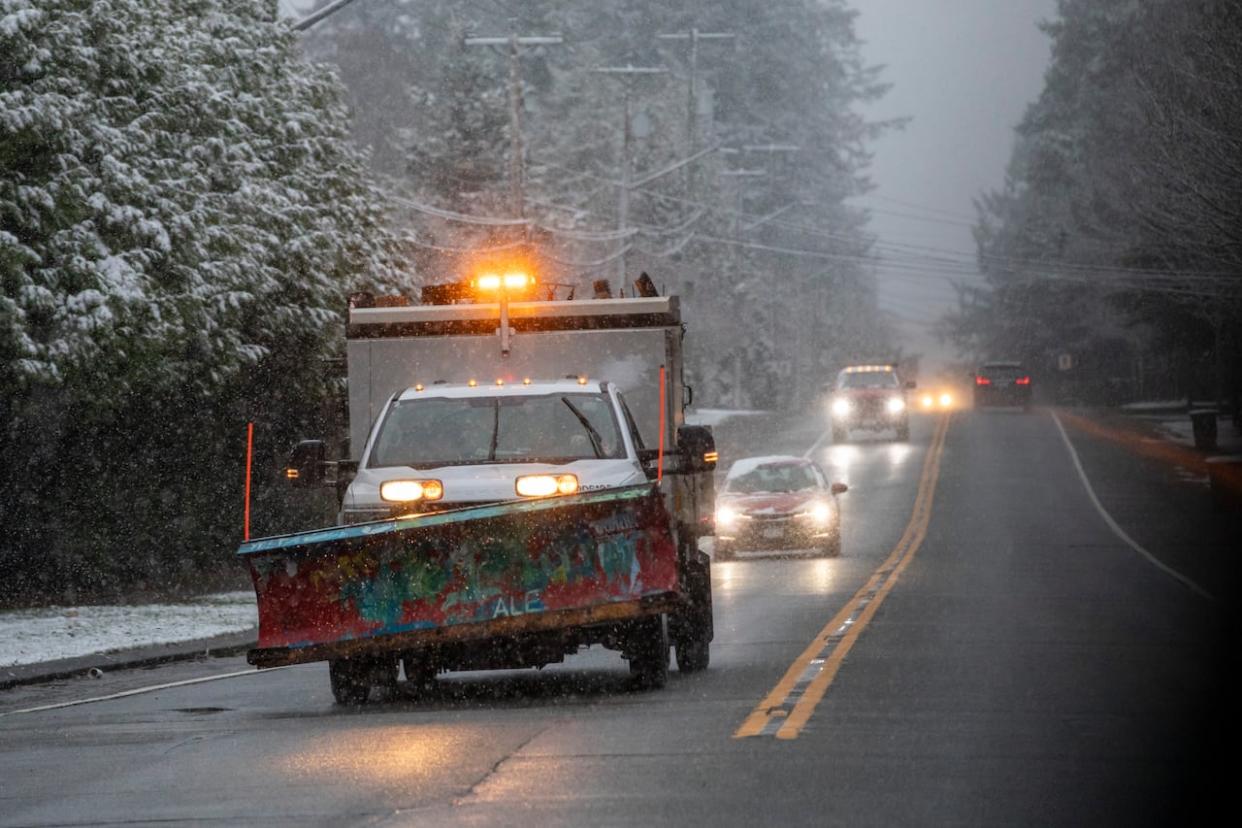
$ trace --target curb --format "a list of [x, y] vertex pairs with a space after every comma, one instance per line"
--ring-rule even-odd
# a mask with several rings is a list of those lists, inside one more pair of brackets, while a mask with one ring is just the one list
[[257, 628], [236, 633], [225, 634], [209, 638], [164, 644], [155, 644], [51, 661], [0, 667], [0, 691], [19, 686], [82, 677], [94, 669], [106, 672], [118, 670], [148, 667], [171, 662], [235, 656], [257, 646]]

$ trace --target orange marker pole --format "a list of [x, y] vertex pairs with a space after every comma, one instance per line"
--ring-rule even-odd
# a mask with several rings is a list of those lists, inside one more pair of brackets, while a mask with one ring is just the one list
[[250, 536], [251, 478], [253, 447], [253, 437], [254, 425], [252, 421], [247, 424], [247, 438], [246, 461], [243, 540], [248, 541]]
[[657, 482], [662, 482], [663, 464], [665, 442], [666, 420], [666, 393], [665, 389], [666, 369], [662, 364], [659, 370], [659, 429], [657, 463]]

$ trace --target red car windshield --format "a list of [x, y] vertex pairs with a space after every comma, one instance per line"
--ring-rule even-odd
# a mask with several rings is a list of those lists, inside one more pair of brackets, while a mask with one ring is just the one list
[[767, 493], [786, 493], [818, 488], [818, 482], [814, 473], [808, 465], [787, 463], [785, 464], [760, 466], [727, 480], [724, 490], [730, 493], [744, 494]]

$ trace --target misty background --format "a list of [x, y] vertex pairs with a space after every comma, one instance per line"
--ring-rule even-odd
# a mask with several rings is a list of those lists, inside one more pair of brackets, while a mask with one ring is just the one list
[[[864, 55], [869, 62], [884, 66], [883, 78], [893, 86], [867, 112], [876, 120], [909, 117], [906, 127], [882, 135], [872, 144], [874, 192], [855, 201], [871, 210], [870, 228], [881, 242], [951, 250], [966, 261], [976, 257], [972, 229], [977, 219], [974, 202], [982, 192], [1001, 186], [1014, 141], [1014, 129], [1028, 104], [1038, 95], [1049, 60], [1049, 40], [1036, 24], [1055, 16], [1056, 0], [953, 0], [855, 0]], [[932, 328], [938, 318], [958, 304], [950, 279], [976, 280], [920, 273], [879, 264], [879, 302], [911, 349], [925, 354], [924, 367], [931, 369], [955, 357], [952, 347], [935, 338]], [[895, 247], [880, 251], [883, 259], [902, 260], [907, 250]]]

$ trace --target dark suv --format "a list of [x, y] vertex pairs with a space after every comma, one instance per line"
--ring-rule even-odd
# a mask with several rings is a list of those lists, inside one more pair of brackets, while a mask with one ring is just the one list
[[995, 406], [1020, 406], [1025, 410], [1029, 410], [1031, 405], [1032, 385], [1031, 377], [1019, 362], [998, 361], [986, 363], [979, 367], [974, 378], [974, 402], [976, 407]]

